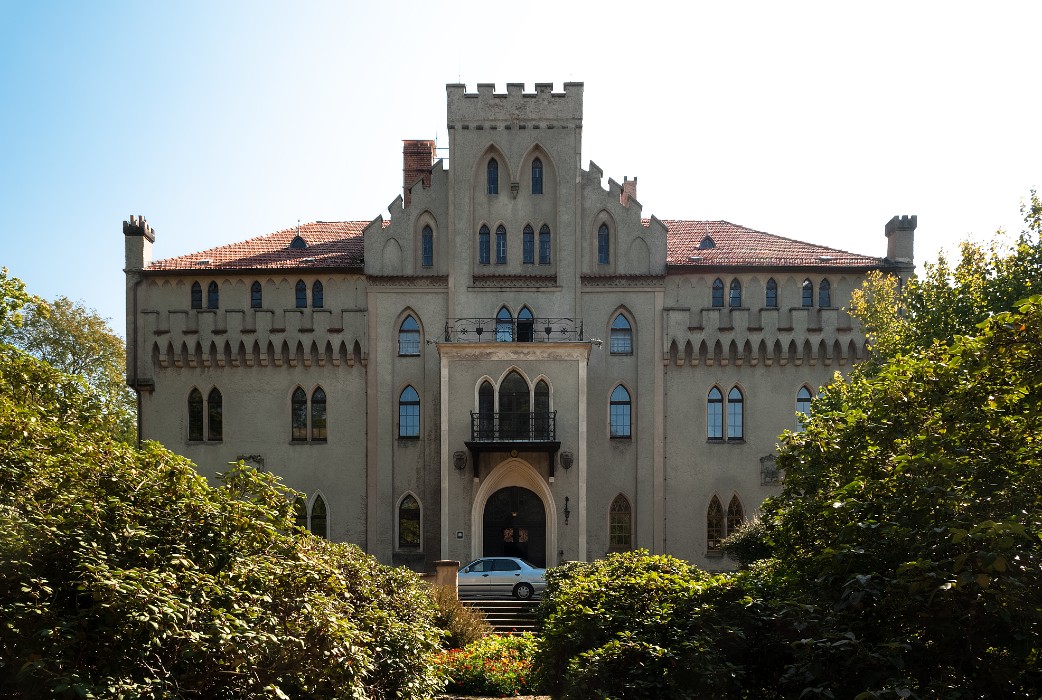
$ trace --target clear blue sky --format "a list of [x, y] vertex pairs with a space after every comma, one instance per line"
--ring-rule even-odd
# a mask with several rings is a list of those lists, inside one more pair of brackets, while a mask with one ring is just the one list
[[916, 256], [920, 263], [971, 234], [982, 240], [998, 228], [1020, 232], [1019, 203], [1042, 182], [1039, 100], [1041, 2], [722, 3], [422, 2], [57, 2], [0, 0], [0, 212], [3, 264], [40, 296], [80, 299], [124, 330], [122, 219], [143, 213], [157, 230], [156, 258], [188, 253], [315, 220], [369, 220], [380, 214], [401, 190], [401, 139], [445, 137], [445, 83], [512, 82], [586, 82], [583, 167], [592, 159], [616, 180], [637, 175], [643, 212], [665, 218], [724, 219], [757, 229], [873, 255], [884, 255], [883, 225], [893, 214], [919, 214]]

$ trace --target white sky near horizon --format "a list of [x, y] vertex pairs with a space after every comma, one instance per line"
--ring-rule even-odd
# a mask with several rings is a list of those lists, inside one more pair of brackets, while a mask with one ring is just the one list
[[144, 214], [156, 230], [155, 258], [185, 254], [317, 220], [372, 220], [401, 192], [401, 140], [433, 137], [446, 146], [445, 83], [526, 83], [585, 82], [583, 168], [594, 160], [609, 178], [638, 177], [643, 214], [662, 218], [723, 219], [766, 232], [872, 255], [885, 255], [884, 223], [895, 214], [917, 214], [916, 259], [920, 264], [969, 236], [985, 241], [999, 227], [1016, 234], [1023, 228], [1019, 205], [1042, 182], [1039, 104], [1042, 2], [882, 2], [600, 3], [356, 2], [31, 2], [0, 0], [0, 241], [0, 262], [39, 296], [80, 299], [124, 331], [123, 219]]

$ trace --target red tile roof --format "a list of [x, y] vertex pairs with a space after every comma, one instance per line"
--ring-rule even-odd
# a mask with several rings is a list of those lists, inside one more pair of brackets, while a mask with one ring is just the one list
[[363, 242], [362, 231], [370, 222], [351, 221], [347, 222], [312, 222], [299, 227], [299, 234], [308, 247], [294, 248], [290, 244], [298, 234], [296, 227], [191, 254], [154, 261], [148, 266], [147, 270], [173, 270], [244, 269], [361, 267], [363, 263]]
[[[811, 267], [876, 268], [883, 264], [882, 259], [803, 242], [758, 231], [724, 221], [702, 221], [662, 220], [667, 228], [667, 266], [744, 266], [757, 267], [778, 266]], [[702, 243], [707, 236], [712, 239], [713, 247], [705, 247]]]
[[[882, 259], [798, 241], [754, 230], [724, 221], [662, 220], [667, 228], [667, 264], [671, 266], [740, 266], [763, 267], [768, 266], [874, 268], [883, 264]], [[148, 266], [149, 270], [195, 270], [218, 269], [233, 270], [295, 268], [361, 267], [363, 263], [363, 231], [369, 222], [351, 221], [347, 222], [313, 222], [299, 226], [299, 234], [308, 245], [304, 248], [292, 248], [291, 243], [298, 234], [297, 227], [192, 254], [154, 261]], [[701, 247], [707, 235], [713, 240], [714, 247]], [[651, 220], [644, 220], [647, 227]], [[385, 227], [391, 222], [384, 220]]]

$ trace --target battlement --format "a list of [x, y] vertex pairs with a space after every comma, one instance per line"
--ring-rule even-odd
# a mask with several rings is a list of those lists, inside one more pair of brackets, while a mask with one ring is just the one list
[[155, 233], [143, 216], [139, 215], [136, 217], [130, 214], [129, 221], [123, 221], [123, 234], [129, 236], [144, 236], [151, 242], [155, 242]]
[[914, 231], [917, 227], [917, 215], [894, 216], [886, 225], [884, 233], [888, 236], [897, 231]]
[[476, 93], [468, 93], [464, 84], [450, 84], [446, 85], [449, 128], [472, 123], [494, 123], [509, 126], [526, 122], [581, 122], [584, 83], [569, 82], [563, 84], [564, 92], [553, 92], [553, 83], [536, 83], [532, 93], [524, 92], [524, 83], [508, 83], [506, 93], [495, 93], [495, 83], [478, 83]]

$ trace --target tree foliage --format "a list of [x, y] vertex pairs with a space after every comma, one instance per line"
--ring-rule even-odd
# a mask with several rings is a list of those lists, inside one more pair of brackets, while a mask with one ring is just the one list
[[235, 464], [223, 475], [224, 487], [211, 488], [188, 461], [152, 443], [140, 451], [113, 438], [116, 417], [104, 410], [99, 395], [74, 378], [6, 344], [0, 352], [0, 693], [93, 697], [317, 697], [381, 698], [430, 696], [438, 682], [430, 661], [440, 638], [429, 593], [411, 572], [383, 567], [353, 546], [335, 544], [294, 530], [291, 493], [271, 475]]
[[892, 358], [928, 347], [937, 341], [947, 345], [957, 336], [975, 334], [977, 325], [995, 313], [1012, 310], [1017, 302], [1042, 291], [1042, 201], [1033, 190], [1029, 199], [1021, 208], [1026, 227], [1017, 238], [1010, 242], [1001, 231], [988, 245], [967, 241], [960, 243], [957, 262], [952, 263], [943, 252], [935, 262], [924, 264], [924, 276], [911, 278], [902, 290], [896, 277], [875, 272], [869, 275], [866, 284], [852, 294], [851, 313], [862, 321], [872, 353], [870, 368], [879, 367]]
[[785, 686], [801, 693], [832, 697], [1038, 697], [1042, 690], [1039, 655], [1042, 643], [1042, 321], [1042, 297], [1035, 297], [983, 323], [977, 335], [904, 357], [895, 356], [872, 373], [858, 373], [824, 390], [803, 433], [789, 434], [777, 461], [787, 474], [784, 492], [763, 507], [778, 561], [779, 596], [795, 602], [784, 611], [799, 636]]

